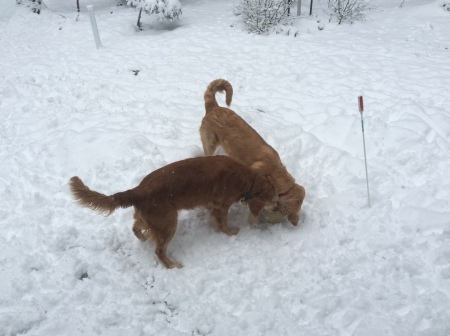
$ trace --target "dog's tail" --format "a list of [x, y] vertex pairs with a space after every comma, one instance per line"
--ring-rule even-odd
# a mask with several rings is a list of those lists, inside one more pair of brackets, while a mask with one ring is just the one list
[[209, 84], [205, 92], [204, 96], [206, 113], [207, 113], [214, 108], [218, 106], [215, 96], [216, 92], [221, 92], [226, 91], [226, 103], [229, 107], [232, 101], [233, 89], [231, 85], [227, 80], [221, 79], [216, 79]]
[[87, 207], [100, 213], [108, 216], [116, 209], [120, 207], [125, 208], [130, 207], [138, 203], [138, 199], [131, 190], [120, 192], [110, 196], [105, 195], [89, 189], [82, 181], [79, 177], [74, 176], [70, 179], [69, 184], [72, 194], [78, 204], [84, 207]]

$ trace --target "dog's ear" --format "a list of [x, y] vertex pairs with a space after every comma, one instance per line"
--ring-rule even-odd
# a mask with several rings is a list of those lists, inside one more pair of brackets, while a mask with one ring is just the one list
[[288, 220], [295, 226], [297, 226], [299, 219], [299, 215], [296, 213], [292, 213], [287, 216]]
[[297, 199], [291, 199], [286, 201], [281, 205], [281, 209], [283, 213], [287, 214], [287, 218], [295, 227], [298, 223], [299, 219], [299, 213], [301, 206], [301, 202]]
[[299, 220], [299, 213], [301, 209], [306, 193], [304, 187], [299, 185], [295, 185], [294, 189], [293, 189], [291, 198], [284, 202], [282, 206], [282, 211], [287, 214], [288, 219], [293, 225], [297, 225]]
[[248, 201], [248, 203], [249, 209], [253, 216], [257, 217], [264, 207], [264, 202], [263, 202], [258, 198], [253, 198]]

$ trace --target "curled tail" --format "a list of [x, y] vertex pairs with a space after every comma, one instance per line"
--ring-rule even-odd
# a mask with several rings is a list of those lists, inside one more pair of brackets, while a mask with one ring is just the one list
[[216, 92], [221, 92], [226, 91], [226, 104], [229, 106], [232, 100], [233, 90], [231, 84], [227, 80], [221, 79], [216, 79], [209, 84], [205, 92], [204, 96], [206, 113], [207, 113], [212, 109], [218, 106], [215, 96]]
[[89, 189], [82, 181], [79, 177], [74, 176], [70, 179], [69, 184], [72, 194], [78, 204], [84, 207], [87, 207], [98, 212], [106, 215], [110, 215], [116, 209], [120, 207], [125, 208], [130, 207], [138, 203], [135, 195], [130, 191], [120, 192], [110, 196], [105, 195]]

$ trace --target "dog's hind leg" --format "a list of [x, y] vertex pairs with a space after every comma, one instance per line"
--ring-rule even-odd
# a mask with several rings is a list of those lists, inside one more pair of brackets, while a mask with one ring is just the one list
[[227, 224], [227, 220], [228, 208], [225, 209], [221, 208], [211, 209], [211, 215], [214, 223], [218, 229], [230, 236], [235, 235], [239, 232], [239, 228], [230, 228]]
[[134, 217], [135, 221], [132, 230], [135, 235], [138, 239], [142, 241], [146, 241], [150, 236], [151, 238], [151, 233], [150, 228], [140, 214], [138, 209], [135, 208]]
[[170, 260], [167, 255], [167, 251], [168, 245], [176, 232], [178, 216], [176, 209], [172, 209], [167, 211], [164, 215], [158, 215], [158, 218], [154, 215], [150, 218], [146, 218], [146, 220], [151, 226], [151, 230], [154, 235], [155, 239], [156, 245], [155, 253], [161, 262], [168, 268], [182, 268], [183, 264], [179, 262]]
[[202, 126], [200, 129], [201, 142], [202, 142], [204, 152], [205, 156], [212, 156], [217, 148], [218, 146], [218, 140], [216, 136], [213, 132], [209, 132], [206, 127], [202, 124]]

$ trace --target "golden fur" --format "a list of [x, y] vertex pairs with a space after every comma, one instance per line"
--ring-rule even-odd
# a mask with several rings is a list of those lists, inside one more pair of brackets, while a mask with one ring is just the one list
[[216, 92], [226, 92], [226, 102], [229, 107], [231, 103], [233, 91], [231, 84], [223, 79], [218, 79], [211, 82], [207, 88], [204, 95], [206, 113], [201, 123], [200, 134], [205, 156], [213, 155], [217, 147], [221, 146], [229, 156], [264, 175], [268, 175], [272, 177], [279, 196], [279, 209], [293, 225], [297, 225], [299, 218], [299, 212], [305, 196], [305, 191], [304, 187], [295, 183], [295, 179], [291, 176], [283, 164], [278, 154], [254, 129], [232, 110], [218, 105], [215, 96]]
[[167, 246], [174, 235], [177, 227], [178, 209], [191, 209], [203, 206], [209, 209], [214, 223], [221, 231], [229, 235], [236, 235], [240, 229], [227, 227], [227, 215], [229, 207], [238, 200], [245, 198], [253, 215], [257, 216], [265, 206], [274, 205], [278, 197], [270, 178], [258, 174], [246, 166], [226, 156], [194, 158], [178, 161], [161, 168], [147, 175], [139, 185], [135, 188], [108, 196], [89, 189], [79, 177], [71, 177], [69, 184], [73, 196], [80, 205], [107, 215], [111, 214], [117, 208], [135, 207], [133, 233], [142, 241], [149, 239], [155, 240], [156, 246], [155, 254], [167, 268], [182, 267], [181, 263], [170, 260], [167, 256]]

